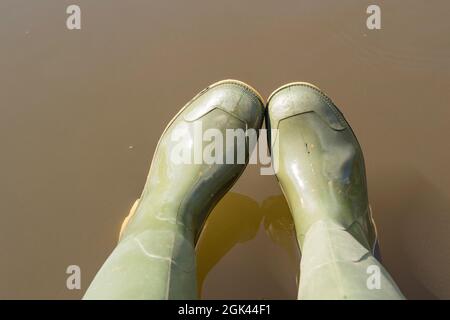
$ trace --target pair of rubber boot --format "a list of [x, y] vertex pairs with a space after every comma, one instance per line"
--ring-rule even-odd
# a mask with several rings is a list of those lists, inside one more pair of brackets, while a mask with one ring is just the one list
[[[403, 297], [392, 279], [374, 256], [377, 245], [376, 231], [369, 207], [363, 154], [354, 133], [340, 111], [322, 91], [308, 83], [291, 83], [281, 87], [271, 94], [266, 104], [260, 94], [247, 84], [234, 80], [225, 80], [214, 84], [203, 90], [184, 106], [166, 127], [157, 145], [143, 193], [134, 206], [122, 229], [119, 243], [98, 273], [85, 295], [85, 299], [195, 299], [197, 294], [196, 280], [195, 245], [209, 213], [244, 171], [256, 142], [246, 135], [244, 139], [238, 139], [236, 132], [258, 131], [265, 120], [274, 171], [291, 210], [299, 246], [302, 253], [299, 299], [394, 299]], [[224, 142], [211, 147], [212, 138], [231, 137], [235, 143]], [[245, 149], [244, 160], [237, 155]]]

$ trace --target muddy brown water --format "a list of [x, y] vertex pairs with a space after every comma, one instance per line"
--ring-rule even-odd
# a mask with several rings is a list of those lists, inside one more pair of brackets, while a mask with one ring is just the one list
[[[449, 149], [450, 89], [450, 1], [343, 1], [179, 1], [76, 1], [82, 11], [82, 30], [69, 32], [65, 25], [67, 1], [2, 0], [0, 4], [0, 215], [0, 298], [47, 298], [79, 299], [116, 243], [121, 223], [141, 191], [157, 141], [166, 124], [181, 107], [200, 90], [217, 80], [235, 78], [251, 84], [266, 97], [280, 85], [294, 81], [310, 81], [324, 90], [343, 111], [361, 142], [366, 159], [370, 199], [378, 226], [384, 263], [408, 298], [450, 298], [450, 153]], [[258, 166], [249, 166], [239, 181], [212, 213], [198, 248], [199, 276], [202, 298], [262, 298], [295, 299], [299, 259], [288, 209], [274, 176], [260, 176]], [[366, 29], [366, 9], [369, 4], [379, 4], [382, 11], [382, 29], [373, 31]], [[78, 264], [82, 271], [82, 289], [70, 291], [66, 287], [66, 266]]]

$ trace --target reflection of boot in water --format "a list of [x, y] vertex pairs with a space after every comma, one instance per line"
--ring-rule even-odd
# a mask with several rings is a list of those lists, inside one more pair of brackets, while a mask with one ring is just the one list
[[[229, 191], [216, 206], [208, 218], [196, 247], [197, 259], [197, 269], [199, 290], [201, 294], [204, 281], [210, 271], [238, 244], [254, 240], [262, 224], [271, 241], [283, 249], [286, 253], [293, 271], [298, 267], [298, 250], [293, 229], [292, 217], [283, 195], [269, 197], [264, 200], [261, 205], [250, 197]], [[272, 266], [266, 267], [275, 272], [280, 271]], [[255, 269], [262, 267], [256, 264], [251, 267]], [[256, 253], [249, 253], [255, 258]]]
[[362, 152], [353, 132], [341, 113], [326, 95], [314, 86], [304, 83], [294, 83], [282, 87], [274, 92], [269, 99], [267, 110], [268, 127], [279, 130], [269, 137], [272, 157], [278, 180], [290, 207], [295, 225], [298, 242], [302, 252], [299, 298], [310, 299], [387, 299], [404, 298], [388, 273], [374, 257], [374, 251], [377, 243], [375, 228], [371, 215], [368, 201], [364, 162]]
[[[196, 132], [199, 122], [203, 131], [213, 129], [226, 137], [226, 129], [259, 129], [263, 121], [264, 106], [261, 98], [252, 88], [238, 81], [227, 80], [215, 84], [207, 88], [190, 101], [169, 124], [158, 143], [144, 190], [134, 212], [123, 229], [119, 243], [97, 274], [87, 291], [84, 298], [89, 299], [188, 299], [197, 298], [195, 256], [195, 244], [207, 217], [213, 207], [235, 182], [245, 168], [246, 163], [222, 164], [208, 164], [203, 161], [192, 163], [174, 163], [173, 158], [174, 149], [180, 147], [180, 141], [174, 141], [172, 135], [176, 129], [182, 139], [184, 153], [187, 149], [191, 160], [198, 144]], [[214, 150], [222, 153], [225, 159], [228, 152], [233, 152], [236, 156], [238, 148], [243, 151], [243, 144], [238, 139], [233, 148], [228, 148], [224, 142], [222, 150]], [[200, 156], [203, 156], [203, 147], [210, 144], [201, 141]], [[247, 160], [250, 151], [245, 148]], [[205, 132], [200, 132], [201, 140]]]
[[224, 197], [216, 206], [211, 213], [206, 222], [196, 247], [197, 259], [197, 272], [199, 296], [201, 296], [201, 292], [205, 278], [213, 268], [233, 247], [239, 243], [243, 243], [252, 239], [256, 236], [262, 219], [262, 212], [257, 202], [246, 196], [233, 192], [229, 192]]
[[[285, 251], [289, 258], [289, 263], [295, 271], [298, 267], [299, 258], [298, 245], [295, 236], [295, 230], [293, 220], [287, 204], [286, 199], [283, 195], [278, 195], [267, 198], [263, 201], [262, 208], [264, 216], [263, 223], [266, 232], [270, 239]], [[297, 271], [296, 277], [297, 281], [299, 275]]]

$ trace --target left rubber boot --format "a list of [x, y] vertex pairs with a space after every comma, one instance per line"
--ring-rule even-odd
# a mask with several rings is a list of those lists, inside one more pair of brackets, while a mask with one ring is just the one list
[[[208, 215], [215, 205], [232, 186], [244, 170], [256, 141], [244, 135], [253, 129], [255, 134], [261, 126], [264, 115], [264, 103], [259, 94], [251, 87], [237, 80], [225, 80], [211, 85], [198, 94], [180, 110], [165, 129], [157, 145], [145, 186], [139, 201], [134, 207], [122, 230], [119, 244], [98, 273], [85, 295], [85, 299], [193, 299], [197, 298], [195, 255], [195, 245]], [[231, 137], [227, 136], [231, 129]], [[232, 133], [237, 133], [237, 139]]]

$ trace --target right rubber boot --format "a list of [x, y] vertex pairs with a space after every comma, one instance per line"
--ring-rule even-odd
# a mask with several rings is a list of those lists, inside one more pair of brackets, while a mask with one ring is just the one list
[[[84, 299], [197, 299], [195, 255], [195, 245], [208, 215], [215, 205], [232, 186], [244, 170], [256, 141], [245, 136], [246, 130], [253, 129], [257, 133], [262, 124], [264, 113], [264, 102], [258, 93], [248, 85], [236, 80], [226, 80], [214, 84], [203, 90], [187, 103], [168, 125], [158, 142], [144, 189], [140, 198], [121, 233], [119, 244], [99, 271], [85, 295]], [[234, 144], [229, 143], [226, 130], [237, 130], [239, 138], [234, 139]], [[224, 137], [223, 143], [214, 143], [220, 140], [220, 136]]]
[[370, 212], [366, 183], [364, 160], [360, 145], [343, 115], [325, 94], [312, 84], [298, 82], [285, 85], [278, 89], [269, 97], [267, 105], [268, 125], [271, 129], [277, 129], [269, 138], [273, 164], [276, 169], [276, 176], [291, 209], [296, 226], [297, 237], [301, 249], [306, 234], [311, 226], [320, 219], [332, 221], [350, 230], [360, 243], [370, 250], [374, 250], [376, 239], [375, 227]]
[[[273, 166], [281, 188], [288, 202], [294, 221], [298, 243], [302, 253], [299, 297], [311, 299], [357, 299], [402, 298], [401, 293], [387, 272], [374, 257], [377, 240], [377, 236], [369, 205], [364, 160], [361, 148], [350, 126], [334, 103], [319, 89], [311, 84], [298, 82], [283, 86], [275, 91], [268, 100], [266, 124], [268, 128], [278, 130], [268, 130]], [[383, 290], [371, 290], [371, 284], [367, 285], [371, 270], [378, 270]]]

